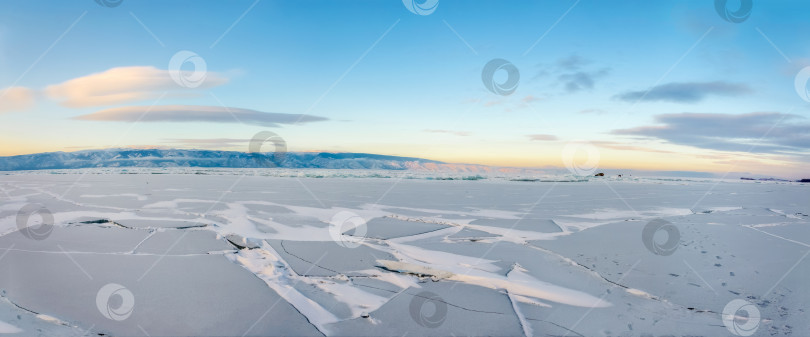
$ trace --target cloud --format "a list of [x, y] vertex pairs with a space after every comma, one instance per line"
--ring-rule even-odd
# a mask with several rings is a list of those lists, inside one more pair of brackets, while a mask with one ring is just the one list
[[[50, 98], [60, 101], [63, 106], [70, 107], [85, 107], [110, 105], [154, 99], [166, 95], [174, 97], [188, 95], [194, 90], [179, 85], [172, 79], [168, 70], [163, 70], [150, 66], [130, 66], [113, 68], [105, 71], [69, 80], [62, 83], [46, 87], [45, 92]], [[218, 86], [226, 83], [228, 79], [214, 72], [207, 72], [204, 82], [197, 88], [202, 89]]]
[[574, 54], [567, 57], [562, 58], [557, 61], [557, 66], [564, 69], [569, 70], [577, 70], [588, 64], [592, 62]]
[[535, 75], [530, 79], [533, 81], [550, 75], [551, 73], [549, 69], [547, 68], [542, 68], [536, 72]]
[[607, 148], [619, 150], [649, 152], [656, 153], [675, 154], [679, 154], [678, 152], [649, 148], [650, 147], [635, 146], [635, 145], [609, 141], [591, 141], [590, 143], [597, 146], [601, 148]]
[[600, 109], [590, 108], [592, 109], [586, 109], [578, 111], [578, 113], [587, 114], [592, 114], [590, 113], [597, 114], [604, 114], [605, 112], [604, 110]]
[[528, 95], [523, 98], [520, 100], [524, 103], [528, 103], [542, 100], [541, 98], [536, 97], [532, 95]]
[[558, 137], [553, 135], [543, 134], [534, 134], [530, 135], [527, 135], [531, 141], [554, 141], [558, 140]]
[[469, 132], [459, 131], [444, 130], [432, 129], [425, 129], [427, 130], [423, 130], [423, 132], [434, 133], [438, 133], [453, 134], [453, 135], [466, 137], [471, 135]]
[[250, 139], [219, 138], [208, 138], [204, 139], [164, 139], [163, 141], [166, 143], [177, 144], [181, 144], [194, 147], [195, 146], [202, 146], [207, 148], [212, 147], [235, 147], [247, 144], [252, 140]]
[[601, 70], [588, 72], [584, 71], [579, 71], [560, 75], [558, 78], [564, 85], [567, 92], [576, 92], [585, 89], [593, 89], [595, 82], [597, 78], [605, 76], [610, 71], [606, 68]]
[[587, 89], [593, 89], [598, 79], [605, 76], [610, 72], [610, 68], [604, 68], [596, 70], [586, 70], [584, 68], [592, 63], [591, 61], [574, 54], [566, 57], [561, 58], [549, 65], [540, 64], [538, 71], [532, 79], [533, 80], [553, 75], [556, 75], [557, 85], [562, 85], [568, 93], [572, 93]]
[[752, 91], [747, 85], [720, 81], [712, 82], [693, 82], [671, 83], [660, 85], [653, 87], [647, 91], [630, 91], [613, 97], [621, 100], [633, 102], [638, 101], [666, 101], [680, 103], [694, 103], [702, 100], [710, 95], [717, 95], [734, 96], [751, 92]]
[[271, 127], [275, 127], [279, 124], [290, 124], [321, 121], [329, 120], [323, 117], [310, 115], [264, 112], [247, 109], [211, 106], [173, 105], [163, 106], [134, 106], [108, 109], [89, 114], [73, 117], [78, 120], [98, 121], [143, 122], [206, 122], [229, 123], [241, 123]]
[[798, 122], [805, 120], [801, 116], [771, 112], [757, 112], [744, 114], [696, 113], [662, 114], [654, 118], [660, 125], [639, 127], [627, 129], [613, 130], [612, 134], [638, 136], [646, 138], [655, 138], [667, 141], [674, 144], [684, 145], [713, 150], [743, 152], [792, 154], [810, 151], [810, 124]]
[[23, 111], [31, 108], [34, 104], [34, 91], [28, 88], [22, 87], [11, 87], [0, 90], [0, 113], [16, 111]]

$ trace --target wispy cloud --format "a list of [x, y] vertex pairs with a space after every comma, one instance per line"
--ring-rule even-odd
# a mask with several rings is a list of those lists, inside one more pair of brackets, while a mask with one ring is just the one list
[[647, 146], [636, 146], [636, 145], [610, 141], [593, 141], [589, 143], [597, 146], [601, 148], [607, 148], [611, 149], [631, 151], [650, 152], [654, 153], [675, 154], [679, 154], [676, 152], [652, 148]]
[[[45, 88], [45, 93], [51, 98], [61, 102], [62, 106], [73, 107], [85, 107], [110, 105], [155, 99], [165, 94], [169, 97], [186, 96], [192, 94], [193, 90], [179, 85], [172, 79], [168, 70], [163, 70], [150, 66], [131, 66], [113, 68], [106, 71], [72, 79], [59, 84], [51, 85]], [[214, 72], [206, 72], [205, 81], [196, 89], [203, 89], [218, 86], [226, 83], [228, 79]]]
[[534, 134], [530, 135], [527, 135], [528, 138], [533, 141], [555, 141], [559, 139], [557, 136], [546, 134]]
[[766, 153], [781, 153], [786, 154], [806, 153], [810, 148], [810, 124], [804, 122], [804, 118], [796, 115], [773, 112], [757, 112], [744, 114], [696, 113], [662, 114], [654, 118], [661, 125], [647, 126], [612, 131], [613, 134], [638, 136], [646, 138], [656, 138], [675, 144], [692, 146], [700, 148], [727, 151]]
[[208, 148], [213, 148], [234, 147], [247, 144], [252, 140], [250, 139], [222, 138], [202, 138], [200, 139], [196, 138], [194, 139], [164, 139], [163, 142], [170, 144], [180, 144], [193, 147], [197, 147], [198, 146]]
[[573, 70], [578, 70], [584, 66], [591, 63], [591, 61], [583, 58], [578, 55], [574, 54], [557, 60], [557, 66], [563, 69], [570, 70], [575, 71]]
[[597, 79], [608, 74], [609, 70], [606, 68], [601, 70], [591, 71], [579, 71], [560, 75], [558, 78], [564, 85], [567, 92], [576, 92], [585, 89], [593, 89]]
[[529, 103], [542, 100], [541, 98], [532, 95], [528, 95], [523, 98], [520, 100], [524, 103]]
[[600, 109], [590, 108], [592, 109], [586, 109], [578, 111], [578, 113], [587, 114], [604, 114], [605, 112], [604, 110]]
[[73, 117], [78, 120], [98, 121], [141, 122], [206, 122], [229, 123], [241, 123], [271, 127], [275, 127], [281, 124], [289, 124], [322, 121], [329, 120], [324, 117], [309, 115], [264, 112], [248, 109], [211, 106], [170, 105], [162, 106], [134, 106], [108, 109], [89, 114]]
[[11, 87], [4, 89], [0, 89], [0, 113], [26, 110], [30, 108], [34, 105], [34, 101], [35, 95], [33, 90], [23, 87]]
[[572, 93], [584, 90], [589, 90], [594, 88], [597, 80], [609, 74], [611, 68], [592, 69], [585, 69], [593, 62], [575, 54], [559, 59], [551, 64], [540, 64], [539, 69], [532, 80], [556, 75], [557, 85], [562, 85], [567, 93]]
[[490, 107], [499, 105], [504, 104], [505, 101], [503, 100], [491, 100], [493, 101], [488, 101], [484, 103], [485, 108], [486, 107]]
[[681, 103], [694, 103], [702, 100], [711, 95], [735, 96], [751, 92], [752, 90], [745, 84], [732, 83], [721, 81], [715, 81], [711, 82], [676, 82], [659, 85], [644, 91], [632, 91], [614, 96], [614, 98], [630, 102], [643, 101], [665, 101]]
[[425, 129], [427, 130], [423, 130], [423, 132], [434, 133], [439, 133], [450, 134], [458, 136], [466, 137], [471, 135], [469, 132], [459, 131], [444, 130], [436, 129]]

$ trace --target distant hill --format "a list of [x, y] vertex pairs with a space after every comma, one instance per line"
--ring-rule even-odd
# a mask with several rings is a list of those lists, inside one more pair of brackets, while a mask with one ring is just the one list
[[[215, 168], [276, 168], [299, 169], [346, 169], [426, 171], [440, 173], [457, 173], [475, 175], [501, 175], [513, 177], [532, 177], [527, 181], [533, 181], [539, 176], [572, 176], [565, 168], [529, 168], [501, 167], [472, 164], [457, 164], [419, 158], [360, 153], [336, 153], [292, 152], [277, 156], [270, 154], [229, 151], [168, 149], [105, 149], [103, 150], [87, 150], [72, 152], [56, 152], [0, 157], [0, 171], [46, 170], [96, 168], [161, 168], [184, 167]], [[668, 177], [707, 178], [719, 177], [715, 173], [682, 171], [655, 171], [606, 169], [599, 171], [613, 177], [622, 174], [627, 178], [664, 176]], [[782, 180], [772, 178], [759, 180]], [[744, 176], [743, 180], [752, 179]]]
[[270, 154], [250, 153], [230, 151], [159, 149], [108, 149], [106, 150], [88, 150], [73, 152], [54, 152], [4, 157], [0, 157], [0, 171], [91, 168], [98, 167], [143, 167], [148, 168], [171, 167], [251, 168], [271, 168], [276, 167], [289, 168], [355, 169], [402, 170], [439, 168], [454, 171], [477, 171], [485, 166], [450, 164], [425, 159], [360, 153], [286, 153], [280, 157]]

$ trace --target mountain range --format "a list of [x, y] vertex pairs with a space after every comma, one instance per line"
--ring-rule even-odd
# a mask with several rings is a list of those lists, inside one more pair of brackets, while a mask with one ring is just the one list
[[[182, 149], [124, 149], [85, 150], [72, 152], [52, 152], [0, 157], [0, 171], [42, 170], [96, 168], [161, 168], [184, 167], [217, 168], [275, 168], [298, 169], [348, 169], [428, 171], [450, 173], [529, 175], [547, 174], [556, 175], [567, 175], [566, 169], [549, 167], [543, 168], [522, 168], [450, 163], [420, 158], [361, 153], [291, 152], [282, 154], [208, 150]], [[682, 171], [656, 171], [603, 169], [607, 175], [663, 176], [674, 177], [709, 178], [718, 177], [717, 173]], [[743, 172], [735, 172], [725, 175], [731, 177], [741, 177], [745, 180], [768, 180], [774, 177]], [[809, 182], [806, 178], [801, 182]]]
[[53, 152], [0, 157], [0, 171], [91, 168], [100, 167], [138, 167], [149, 168], [172, 167], [246, 168], [311, 168], [334, 169], [374, 169], [383, 170], [434, 169], [475, 172], [489, 170], [487, 166], [478, 165], [450, 164], [428, 159], [359, 153], [328, 153], [294, 152], [281, 154], [263, 153], [251, 153], [231, 151], [165, 149], [105, 149], [103, 150], [87, 150], [72, 152]]

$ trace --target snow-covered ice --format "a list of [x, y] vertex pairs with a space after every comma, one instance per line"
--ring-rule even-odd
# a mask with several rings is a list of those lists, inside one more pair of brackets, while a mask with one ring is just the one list
[[[439, 180], [393, 174], [389, 176], [332, 173], [319, 178], [262, 174], [260, 170], [211, 170], [216, 174], [191, 174], [144, 169], [129, 175], [104, 169], [6, 174], [0, 180], [0, 334], [64, 336], [99, 335], [375, 335], [526, 335], [589, 336], [730, 335], [726, 325], [743, 322], [754, 313], [722, 315], [737, 303], [750, 303], [759, 313], [755, 335], [810, 335], [808, 319], [810, 260], [810, 185], [801, 183], [639, 178], [559, 179], [553, 182], [517, 181], [495, 177], [475, 180]], [[39, 210], [28, 217], [20, 209]]]

